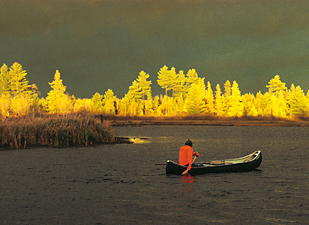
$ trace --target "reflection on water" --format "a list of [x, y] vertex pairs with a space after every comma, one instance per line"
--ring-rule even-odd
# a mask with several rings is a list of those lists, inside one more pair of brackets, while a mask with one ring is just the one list
[[185, 174], [187, 175], [181, 176], [180, 182], [183, 183], [192, 183], [196, 182], [195, 177], [194, 177], [189, 174]]
[[189, 193], [193, 192], [196, 188], [196, 186], [192, 184], [196, 182], [196, 178], [190, 175], [191, 174], [187, 174], [185, 175], [180, 177], [180, 184], [179, 191], [185, 193]]

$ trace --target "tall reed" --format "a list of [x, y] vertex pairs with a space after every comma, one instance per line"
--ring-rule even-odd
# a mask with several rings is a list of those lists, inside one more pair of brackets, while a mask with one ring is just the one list
[[115, 133], [111, 126], [106, 122], [102, 122], [98, 119], [95, 119], [93, 116], [81, 114], [83, 115], [48, 116], [11, 118], [0, 122], [0, 148], [23, 148], [35, 146], [52, 146], [56, 147], [75, 146], [86, 146], [107, 143], [115, 143]]

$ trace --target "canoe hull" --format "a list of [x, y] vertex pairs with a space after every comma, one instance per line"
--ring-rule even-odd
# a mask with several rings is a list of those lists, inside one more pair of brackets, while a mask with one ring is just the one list
[[[203, 164], [203, 166], [197, 167], [192, 167], [188, 174], [195, 175], [210, 173], [219, 173], [240, 172], [246, 172], [251, 171], [259, 167], [262, 161], [262, 156], [261, 151], [258, 151], [255, 156], [253, 160], [247, 161], [245, 160], [248, 156], [236, 159], [226, 160], [221, 161], [221, 162], [228, 161], [232, 163], [221, 163], [213, 165], [214, 164]], [[179, 165], [179, 164], [172, 161], [168, 160], [166, 166], [166, 174], [172, 174], [181, 175], [183, 171], [185, 171], [187, 167], [185, 166]], [[244, 159], [243, 162], [238, 162], [243, 160], [240, 159]]]

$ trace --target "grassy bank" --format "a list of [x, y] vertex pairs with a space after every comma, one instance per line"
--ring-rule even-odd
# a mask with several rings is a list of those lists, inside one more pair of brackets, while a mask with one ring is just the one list
[[38, 146], [64, 147], [69, 146], [86, 146], [107, 143], [115, 143], [115, 133], [111, 126], [106, 122], [85, 114], [76, 114], [74, 115], [48, 115], [36, 117], [16, 117], [8, 118], [0, 122], [0, 148], [22, 148]]

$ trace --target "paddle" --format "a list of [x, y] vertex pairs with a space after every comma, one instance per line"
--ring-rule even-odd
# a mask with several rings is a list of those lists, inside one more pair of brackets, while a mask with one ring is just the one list
[[[188, 170], [187, 169], [180, 175], [184, 175], [188, 174]], [[194, 162], [197, 157], [196, 155], [195, 155], [192, 161], [192, 164]]]

